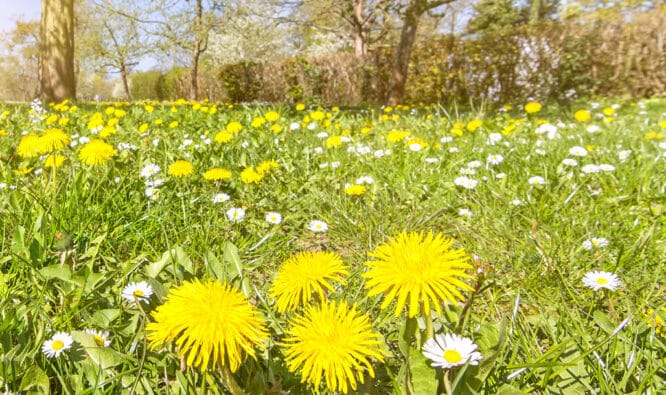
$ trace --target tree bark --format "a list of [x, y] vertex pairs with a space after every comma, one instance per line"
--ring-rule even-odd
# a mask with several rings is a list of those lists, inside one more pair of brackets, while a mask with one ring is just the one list
[[126, 98], [126, 100], [130, 102], [132, 101], [132, 97], [128, 79], [128, 72], [126, 64], [124, 60], [121, 60], [120, 71], [121, 77]]
[[363, 0], [354, 0], [353, 8], [354, 34], [354, 43], [355, 57], [360, 58], [364, 57], [367, 53], [367, 32], [365, 31], [365, 27], [363, 13]]
[[399, 42], [396, 49], [394, 64], [392, 70], [391, 83], [387, 100], [388, 105], [394, 106], [402, 102], [404, 98], [407, 78], [409, 70], [409, 62], [416, 36], [419, 20], [423, 13], [428, 9], [424, 7], [424, 0], [412, 0], [406, 11]]
[[76, 82], [74, 62], [74, 0], [42, 0], [41, 6], [40, 37], [40, 82], [41, 94], [43, 102], [60, 101], [67, 99], [76, 100]]
[[192, 63], [190, 69], [190, 100], [197, 100], [199, 96], [198, 75], [198, 69], [200, 56], [203, 51], [202, 23], [203, 15], [203, 9], [202, 0], [197, 0], [196, 5], [195, 18], [194, 23], [195, 39], [192, 50]]

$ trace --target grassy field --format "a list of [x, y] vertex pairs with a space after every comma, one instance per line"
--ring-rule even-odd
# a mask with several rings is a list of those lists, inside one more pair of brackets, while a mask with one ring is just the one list
[[437, 107], [344, 109], [309, 106], [251, 106], [188, 102], [27, 105], [0, 105], [0, 391], [7, 393], [341, 393], [657, 394], [666, 392], [665, 210], [666, 186], [666, 99], [635, 102], [604, 100], [561, 107], [531, 103], [494, 110], [461, 111]]

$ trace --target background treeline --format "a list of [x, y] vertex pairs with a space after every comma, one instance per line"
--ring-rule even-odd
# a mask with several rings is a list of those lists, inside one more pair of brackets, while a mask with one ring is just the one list
[[[606, 24], [561, 23], [548, 21], [468, 38], [451, 35], [437, 35], [419, 43], [412, 54], [410, 75], [407, 83], [406, 102], [419, 103], [462, 101], [479, 98], [501, 103], [532, 97], [541, 100], [565, 100], [573, 97], [612, 96], [644, 97], [666, 92], [666, 14], [659, 12], [636, 14], [632, 20]], [[236, 102], [264, 101], [315, 102], [353, 105], [382, 103], [388, 92], [392, 53], [391, 48], [377, 48], [361, 60], [348, 51], [324, 55], [291, 57], [265, 63], [247, 62], [226, 65], [202, 74], [202, 88], [209, 99]], [[132, 80], [133, 98], [168, 100], [186, 96], [188, 74], [177, 68], [165, 73], [153, 71], [136, 73]]]

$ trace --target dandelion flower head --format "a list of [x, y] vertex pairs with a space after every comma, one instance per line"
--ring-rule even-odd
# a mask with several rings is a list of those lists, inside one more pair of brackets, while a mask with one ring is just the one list
[[216, 281], [203, 282], [195, 280], [171, 289], [163, 304], [152, 313], [154, 322], [148, 323], [146, 328], [149, 347], [154, 350], [161, 345], [174, 341], [179, 357], [183, 358], [188, 366], [194, 366], [204, 370], [210, 365], [228, 366], [233, 373], [237, 370], [247, 355], [255, 359], [255, 347], [262, 345], [267, 333], [263, 322], [254, 306], [250, 304], [244, 295], [227, 284]]
[[367, 262], [368, 271], [362, 275], [367, 279], [366, 286], [369, 296], [383, 294], [385, 298], [380, 308], [385, 309], [396, 299], [395, 316], [399, 315], [407, 303], [408, 305], [408, 317], [414, 317], [418, 312], [421, 304], [428, 315], [432, 307], [441, 314], [441, 302], [454, 302], [464, 299], [461, 291], [471, 291], [472, 287], [462, 280], [474, 277], [465, 271], [472, 268], [463, 249], [451, 249], [453, 241], [439, 234], [416, 232], [402, 232], [377, 248], [367, 255], [375, 259]]
[[93, 139], [84, 145], [79, 152], [78, 157], [84, 164], [94, 166], [103, 164], [113, 157], [116, 152], [116, 150], [109, 144], [100, 139]]
[[306, 305], [314, 294], [321, 301], [326, 299], [325, 291], [333, 291], [333, 281], [345, 285], [348, 271], [341, 258], [336, 254], [331, 252], [305, 251], [296, 254], [285, 261], [281, 266], [271, 288], [271, 297], [275, 298], [278, 311], [282, 312], [295, 310], [299, 306]]
[[372, 378], [374, 373], [370, 358], [384, 361], [380, 346], [382, 342], [380, 335], [373, 331], [368, 316], [360, 314], [354, 305], [350, 307], [344, 302], [334, 302], [329, 304], [308, 306], [303, 315], [295, 318], [292, 326], [288, 331], [284, 341], [286, 365], [291, 372], [300, 371], [301, 381], [313, 384], [317, 389], [320, 385], [323, 377], [326, 385], [331, 391], [346, 393], [351, 389], [357, 390], [357, 382], [364, 383], [363, 371], [364, 367]]
[[194, 170], [192, 164], [187, 161], [183, 160], [177, 160], [169, 166], [168, 170], [168, 174], [174, 177], [178, 178], [182, 178], [188, 176], [192, 174]]

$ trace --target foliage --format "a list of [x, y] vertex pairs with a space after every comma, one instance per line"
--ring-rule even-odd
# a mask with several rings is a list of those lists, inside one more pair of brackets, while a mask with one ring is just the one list
[[[494, 112], [483, 106], [470, 113], [440, 106], [341, 109], [305, 104], [294, 106], [253, 106], [184, 101], [132, 103], [0, 105], [0, 347], [0, 388], [6, 392], [73, 393], [194, 393], [230, 391], [234, 393], [332, 393], [325, 385], [347, 387], [331, 377], [356, 379], [359, 393], [664, 393], [666, 379], [665, 296], [662, 281], [666, 270], [665, 171], [666, 101], [654, 99], [636, 102], [607, 99], [561, 107], [548, 103], [508, 106]], [[171, 289], [196, 280], [226, 282], [259, 313], [269, 335], [236, 369], [198, 369], [177, 358], [185, 352], [172, 345], [148, 347], [145, 330]], [[418, 294], [420, 284], [433, 285], [428, 274], [448, 247], [419, 249], [420, 238], [405, 249], [381, 247], [403, 231], [439, 234], [452, 241], [451, 249], [470, 266], [460, 303], [444, 302], [441, 286], [428, 295], [433, 311], [426, 311], [416, 295], [410, 315], [389, 292], [370, 297], [366, 277], [387, 284], [408, 284], [395, 295]], [[295, 312], [279, 313], [270, 288], [285, 261], [304, 250], [334, 252], [347, 268], [326, 288], [300, 300]], [[472, 339], [482, 357], [478, 365], [462, 364], [449, 370], [433, 369], [420, 349], [429, 337], [450, 332]], [[175, 327], [188, 326], [187, 337], [222, 343], [200, 312], [224, 318], [204, 300], [178, 304], [202, 324], [179, 323], [177, 308], [169, 316]], [[319, 304], [346, 306], [330, 316], [354, 317], [310, 325], [325, 334], [340, 329], [356, 343], [336, 335], [318, 342], [307, 329], [292, 337], [294, 324]], [[327, 345], [359, 361], [329, 359], [324, 367], [308, 356], [308, 369], [284, 349], [289, 336], [297, 353], [315, 349], [327, 356]], [[586, 273], [600, 270], [616, 273], [623, 285], [595, 291], [582, 283]], [[110, 159], [96, 165], [83, 164], [81, 152], [90, 147], [85, 140], [104, 140]], [[41, 350], [56, 332], [67, 332], [73, 337], [73, 347], [50, 359]], [[372, 259], [407, 270], [374, 276], [368, 269]], [[230, 178], [208, 179], [203, 176], [211, 168], [228, 168]], [[176, 161], [189, 164], [187, 172], [168, 171]], [[108, 332], [108, 345], [85, 329]], [[51, 154], [65, 159], [59, 167], [47, 167]], [[325, 273], [308, 265], [309, 274], [327, 282]], [[249, 168], [258, 176], [252, 182], [242, 176]], [[153, 292], [133, 293], [138, 285]], [[31, 146], [41, 154], [27, 155]]]

